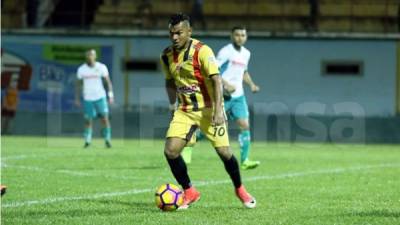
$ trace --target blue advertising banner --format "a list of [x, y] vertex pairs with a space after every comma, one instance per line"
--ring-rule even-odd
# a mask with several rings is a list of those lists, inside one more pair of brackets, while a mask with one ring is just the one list
[[81, 110], [74, 105], [76, 74], [78, 67], [85, 62], [85, 51], [91, 48], [97, 50], [98, 60], [106, 65], [111, 72], [112, 66], [113, 50], [111, 46], [80, 45], [72, 44], [26, 44], [6, 42], [2, 44], [2, 76], [16, 77], [27, 84], [23, 85], [25, 88], [19, 91], [18, 110], [24, 111], [45, 112], [76, 112]]

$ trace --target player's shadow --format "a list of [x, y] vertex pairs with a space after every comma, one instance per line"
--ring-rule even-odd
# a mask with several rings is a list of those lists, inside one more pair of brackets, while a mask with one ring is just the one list
[[[62, 216], [73, 217], [86, 217], [89, 215], [95, 215], [112, 216], [121, 213], [121, 207], [109, 207], [113, 205], [118, 205], [123, 207], [130, 211], [137, 213], [160, 213], [154, 203], [148, 202], [137, 202], [114, 200], [106, 200], [94, 199], [92, 200], [79, 200], [82, 201], [107, 205], [106, 208], [95, 209], [91, 208], [75, 209], [62, 209]], [[22, 212], [16, 211], [11, 211], [7, 212], [7, 217], [19, 217], [23, 214], [28, 217], [37, 218], [41, 218], [44, 216], [60, 216], [60, 211], [55, 208], [49, 208], [51, 209], [31, 210], [27, 210]]]
[[132, 210], [135, 212], [158, 212], [157, 207], [156, 209], [155, 203], [149, 202], [140, 202], [130, 201], [126, 201], [111, 199], [94, 199], [92, 200], [84, 200], [96, 203], [104, 204], [108, 206], [113, 205], [117, 205], [130, 208]]
[[[151, 202], [127, 201], [111, 199], [96, 199], [92, 200], [85, 200], [87, 201], [99, 203], [108, 205], [119, 205], [125, 207], [125, 206], [138, 213], [144, 212], [149, 213], [158, 213], [161, 211], [156, 208], [155, 203]], [[242, 210], [247, 210], [244, 208], [245, 207], [232, 205], [228, 206], [217, 206], [203, 205], [199, 203], [192, 206], [190, 206], [194, 209], [204, 210], [211, 211], [215, 210], [216, 211], [220, 210], [221, 208], [241, 211]]]
[[369, 211], [365, 211], [351, 212], [346, 214], [346, 216], [352, 216], [369, 217], [387, 217], [400, 218], [400, 211], [381, 210], [371, 210]]

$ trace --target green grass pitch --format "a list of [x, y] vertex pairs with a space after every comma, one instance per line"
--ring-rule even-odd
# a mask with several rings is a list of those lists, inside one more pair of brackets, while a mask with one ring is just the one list
[[[242, 178], [249, 192], [255, 196], [258, 204], [255, 210], [244, 209], [234, 195], [232, 186], [220, 160], [207, 142], [200, 142], [194, 150], [192, 163], [189, 167], [189, 173], [193, 182], [202, 194], [202, 199], [186, 211], [166, 213], [157, 209], [154, 202], [154, 192], [157, 186], [167, 182], [176, 183], [171, 174], [163, 155], [163, 140], [114, 140], [112, 149], [105, 149], [101, 140], [96, 139], [90, 149], [82, 149], [82, 139], [72, 138], [2, 137], [1, 183], [8, 186], [7, 194], [1, 198], [1, 220], [2, 224], [130, 224], [153, 224], [157, 225], [172, 224], [222, 224], [237, 225], [250, 224], [254, 225], [275, 224], [313, 224], [317, 225], [330, 224], [400, 224], [400, 145], [348, 145], [322, 144], [254, 143], [251, 154], [252, 158], [262, 161], [261, 166], [253, 171], [242, 171]], [[235, 154], [239, 156], [237, 143], [232, 143]]]

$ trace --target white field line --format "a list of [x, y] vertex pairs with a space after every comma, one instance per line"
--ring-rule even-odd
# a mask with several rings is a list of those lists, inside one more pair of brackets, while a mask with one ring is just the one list
[[[311, 171], [297, 172], [287, 173], [274, 175], [256, 176], [245, 178], [243, 180], [248, 182], [253, 181], [264, 180], [268, 180], [281, 179], [299, 177], [314, 175], [325, 174], [336, 174], [349, 172], [356, 171], [360, 171], [372, 169], [377, 168], [391, 168], [400, 167], [400, 164], [396, 163], [389, 163], [385, 164], [369, 165], [353, 167], [345, 168], [338, 168], [318, 170]], [[215, 185], [221, 184], [228, 183], [232, 182], [229, 180], [218, 180], [216, 181], [201, 181], [196, 182], [197, 187], [198, 186]]]
[[[61, 170], [52, 170], [39, 167], [25, 166], [12, 165], [6, 164], [2, 164], [1, 168], [12, 168], [26, 170], [39, 172], [52, 173], [57, 173], [69, 175], [73, 176], [86, 177], [94, 177], [111, 178], [121, 180], [131, 180], [129, 181], [138, 180], [145, 180], [137, 177], [123, 176], [108, 175], [102, 174], [96, 174], [83, 172], [70, 170], [63, 169]], [[154, 179], [153, 177], [152, 180]]]
[[[26, 206], [39, 205], [43, 205], [47, 204], [60, 202], [81, 200], [88, 199], [97, 199], [101, 198], [110, 197], [130, 195], [134, 195], [144, 193], [148, 193], [154, 191], [154, 189], [148, 189], [136, 189], [125, 191], [119, 192], [99, 193], [90, 195], [82, 196], [70, 196], [50, 198], [38, 200], [19, 201], [3, 204], [2, 205], [3, 208], [13, 208]], [[244, 181], [251, 182], [251, 181], [268, 180], [282, 179], [300, 177], [315, 175], [326, 174], [337, 174], [355, 171], [362, 171], [371, 169], [384, 168], [393, 168], [400, 167], [400, 164], [389, 163], [391, 164], [385, 164], [369, 165], [353, 167], [345, 168], [338, 168], [319, 170], [287, 173], [268, 176], [256, 176], [243, 179]], [[210, 186], [222, 184], [231, 183], [231, 180], [219, 180], [211, 181], [195, 182], [196, 186]]]
[[3, 160], [18, 160], [30, 158], [46, 158], [56, 156], [64, 156], [67, 154], [57, 153], [46, 153], [42, 154], [27, 154], [17, 155], [13, 155], [2, 157], [0, 158]]
[[37, 156], [27, 155], [16, 155], [12, 156], [8, 156], [0, 158], [3, 160], [10, 159], [18, 159], [16, 160], [20, 159], [23, 159], [31, 157], [35, 157]]

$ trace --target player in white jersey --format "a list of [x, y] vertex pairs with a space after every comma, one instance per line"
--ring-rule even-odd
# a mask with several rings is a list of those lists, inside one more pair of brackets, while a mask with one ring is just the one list
[[244, 169], [251, 169], [256, 167], [261, 163], [258, 161], [253, 161], [249, 160], [249, 155], [251, 139], [249, 121], [249, 114], [247, 102], [244, 93], [243, 82], [248, 85], [253, 93], [258, 92], [259, 88], [253, 81], [248, 71], [248, 66], [251, 54], [249, 50], [243, 46], [247, 40], [247, 33], [245, 27], [233, 27], [231, 36], [232, 42], [221, 49], [216, 57], [219, 64], [224, 87], [224, 100], [225, 109], [229, 119], [236, 121], [236, 122], [240, 129], [240, 133], [238, 139], [240, 145], [241, 161], [241, 167]]
[[[86, 148], [90, 146], [92, 138], [92, 127], [93, 119], [100, 117], [103, 125], [102, 133], [105, 140], [105, 144], [107, 148], [111, 148], [111, 127], [109, 119], [109, 110], [107, 102], [107, 95], [108, 93], [108, 101], [111, 105], [114, 101], [114, 98], [112, 85], [107, 67], [102, 63], [96, 61], [96, 51], [92, 49], [86, 52], [86, 62], [79, 67], [77, 71], [77, 85], [75, 99], [75, 103], [77, 106], [81, 106], [81, 100], [82, 85], [83, 87], [83, 103], [85, 122], [85, 127], [84, 136], [85, 142], [84, 147]], [[106, 93], [103, 83], [104, 79], [108, 92]]]
[[[229, 119], [236, 121], [236, 122], [240, 129], [240, 133], [238, 139], [240, 145], [241, 161], [241, 169], [252, 169], [257, 167], [261, 163], [258, 161], [253, 161], [249, 160], [250, 143], [251, 143], [249, 120], [249, 114], [247, 102], [244, 95], [243, 82], [250, 86], [250, 88], [253, 93], [258, 92], [260, 88], [253, 82], [248, 71], [248, 66], [251, 54], [249, 50], [243, 47], [247, 40], [247, 33], [245, 27], [233, 27], [231, 34], [232, 43], [225, 46], [218, 52], [217, 59], [220, 68], [224, 89], [224, 106]], [[191, 154], [192, 148], [190, 144], [184, 150], [182, 155], [185, 160], [185, 162], [190, 163], [191, 159]]]

